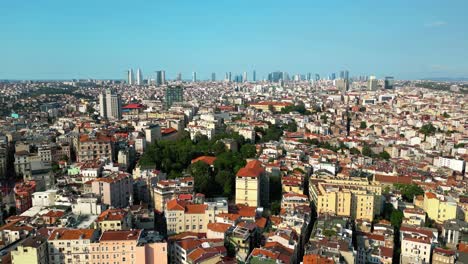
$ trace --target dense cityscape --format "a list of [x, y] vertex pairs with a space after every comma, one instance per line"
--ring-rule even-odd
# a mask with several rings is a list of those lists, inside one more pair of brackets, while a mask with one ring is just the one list
[[227, 72], [220, 77], [213, 72], [208, 79], [200, 80], [194, 71], [190, 77], [179, 73], [169, 78], [163, 69], [144, 74], [142, 69], [129, 69], [121, 80], [62, 80], [0, 81], [0, 155], [1, 207], [0, 217], [1, 263], [147, 263], [205, 264], [212, 263], [305, 263], [389, 264], [394, 263], [468, 263], [468, 202], [466, 166], [468, 159], [468, 81], [401, 80], [396, 76], [353, 75], [346, 69], [331, 74], [272, 72], [260, 77], [255, 71], [236, 73]]

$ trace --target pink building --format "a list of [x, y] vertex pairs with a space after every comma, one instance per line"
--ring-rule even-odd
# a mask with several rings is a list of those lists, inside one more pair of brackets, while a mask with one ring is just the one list
[[107, 205], [112, 206], [115, 208], [123, 208], [128, 206], [130, 197], [133, 195], [133, 182], [131, 174], [122, 172], [116, 172], [101, 178], [97, 178], [91, 182], [91, 186], [92, 192], [102, 197], [102, 202]]
[[133, 264], [167, 264], [167, 242], [154, 242], [142, 236], [143, 230], [122, 230], [120, 231], [107, 231], [103, 232], [98, 242], [90, 245], [90, 264], [107, 263], [122, 264], [126, 263]]

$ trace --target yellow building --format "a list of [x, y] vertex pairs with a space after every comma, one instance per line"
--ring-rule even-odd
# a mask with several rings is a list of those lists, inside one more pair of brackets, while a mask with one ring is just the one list
[[424, 194], [424, 198], [423, 209], [427, 214], [429, 218], [437, 222], [437, 223], [441, 223], [446, 220], [457, 219], [457, 205], [456, 201], [452, 198], [441, 195], [437, 195], [431, 192], [427, 192]]
[[235, 203], [255, 207], [260, 207], [261, 199], [260, 195], [262, 186], [260, 184], [261, 180], [264, 170], [260, 162], [256, 160], [252, 160], [244, 167], [239, 170], [236, 176], [236, 184]]
[[205, 213], [208, 206], [203, 204], [193, 204], [190, 202], [175, 199], [167, 202], [167, 207], [165, 212], [167, 224], [167, 231], [168, 235], [170, 235], [185, 232], [206, 233], [208, 221], [206, 220]]
[[132, 226], [132, 217], [131, 213], [124, 209], [108, 209], [101, 213], [98, 217], [96, 222], [98, 226], [102, 232], [113, 230], [129, 230]]
[[37, 236], [30, 237], [24, 240], [15, 250], [11, 251], [11, 258], [12, 264], [35, 263], [40, 264], [44, 264], [48, 263], [47, 241], [47, 237]]
[[275, 112], [279, 112], [284, 108], [293, 104], [289, 103], [290, 102], [280, 102], [266, 101], [263, 101], [259, 102], [250, 104], [250, 106], [259, 110], [265, 111], [272, 110]]
[[376, 215], [380, 214], [382, 202], [381, 194], [382, 192], [382, 187], [374, 182], [370, 182], [365, 179], [348, 179], [344, 180], [340, 179], [318, 179], [310, 178], [309, 189], [310, 200], [313, 202], [317, 209], [318, 214], [329, 214], [350, 217], [354, 219], [360, 219], [372, 221]]

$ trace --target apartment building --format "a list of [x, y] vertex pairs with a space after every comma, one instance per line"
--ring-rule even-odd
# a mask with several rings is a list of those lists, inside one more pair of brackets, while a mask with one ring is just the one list
[[442, 223], [447, 220], [456, 219], [457, 217], [457, 202], [451, 197], [442, 195], [438, 195], [434, 193], [430, 192], [426, 192], [424, 195], [423, 210], [427, 213], [428, 217], [438, 223]]
[[94, 229], [68, 229], [60, 228], [53, 231], [48, 238], [49, 264], [81, 263], [91, 263], [90, 253], [90, 247], [93, 242], [97, 241], [98, 237], [98, 231]]
[[194, 177], [185, 177], [183, 178], [179, 178], [171, 180], [160, 180], [154, 188], [154, 201], [155, 209], [161, 212], [166, 210], [166, 203], [171, 200], [177, 198], [181, 194], [193, 194], [194, 182]]
[[355, 219], [360, 219], [372, 221], [376, 215], [380, 214], [382, 202], [381, 194], [382, 192], [382, 187], [374, 182], [370, 182], [366, 179], [357, 178], [343, 179], [327, 178], [329, 179], [321, 179], [311, 178], [309, 184], [309, 193], [310, 199], [316, 207], [318, 214], [330, 214], [340, 216], [346, 216]]
[[35, 263], [38, 264], [48, 264], [47, 238], [42, 236], [32, 236], [27, 238], [18, 245], [15, 249], [11, 251], [11, 263], [14, 264]]
[[236, 185], [235, 200], [236, 204], [241, 204], [254, 207], [267, 206], [269, 198], [268, 181], [268, 177], [265, 176], [265, 171], [263, 167], [261, 162], [257, 160], [252, 160], [247, 163], [245, 167], [239, 170], [236, 175]]
[[167, 207], [165, 211], [166, 220], [167, 224], [167, 231], [168, 235], [170, 235], [184, 232], [207, 233], [207, 226], [208, 222], [205, 213], [208, 207], [207, 205], [203, 204], [192, 204], [191, 202], [175, 199], [167, 202]]
[[122, 172], [114, 172], [101, 178], [97, 178], [91, 182], [91, 189], [93, 193], [101, 197], [102, 203], [111, 206], [115, 208], [123, 208], [128, 206], [131, 198], [133, 194], [133, 179], [131, 174]]
[[77, 157], [77, 161], [80, 162], [91, 160], [103, 159], [106, 158], [112, 160], [114, 157], [114, 143], [113, 138], [109, 136], [98, 132], [96, 132], [89, 134], [84, 134], [80, 135], [78, 144]]
[[426, 264], [430, 263], [433, 245], [437, 242], [437, 230], [428, 228], [414, 227], [403, 225], [400, 229], [401, 253], [400, 263], [405, 264], [410, 264], [417, 263]]
[[128, 210], [122, 209], [116, 208], [118, 209], [108, 209], [101, 213], [97, 218], [96, 223], [99, 228], [102, 232], [106, 231], [115, 230], [127, 230], [132, 228], [132, 215]]

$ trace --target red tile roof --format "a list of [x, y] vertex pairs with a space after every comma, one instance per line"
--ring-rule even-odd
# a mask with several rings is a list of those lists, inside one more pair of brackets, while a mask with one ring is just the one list
[[222, 223], [208, 223], [208, 229], [214, 232], [224, 233], [233, 225]]
[[97, 230], [93, 229], [64, 229], [60, 228], [62, 229], [55, 229], [51, 234], [48, 239], [49, 240], [68, 240], [87, 239], [91, 239]]
[[214, 165], [214, 161], [215, 162], [217, 158], [212, 156], [201, 156], [197, 158], [192, 160], [191, 163], [195, 163], [199, 161], [203, 162], [211, 166], [212, 165]]
[[113, 241], [134, 240], [138, 240], [141, 235], [142, 231], [143, 230], [127, 230], [109, 231], [105, 231], [101, 236], [100, 241]]
[[261, 162], [257, 160], [253, 160], [253, 161], [248, 162], [246, 166], [238, 171], [237, 174], [238, 177], [259, 177], [264, 171], [264, 169]]

